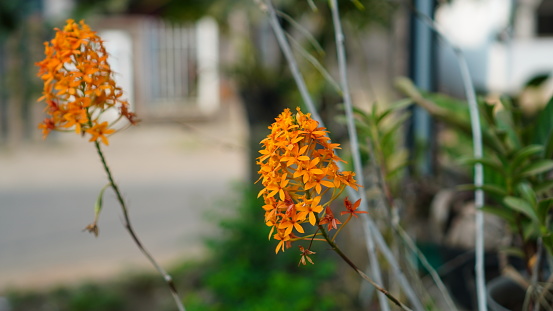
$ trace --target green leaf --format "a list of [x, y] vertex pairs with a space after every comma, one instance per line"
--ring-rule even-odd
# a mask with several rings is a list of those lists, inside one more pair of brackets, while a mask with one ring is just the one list
[[404, 125], [404, 121], [408, 118], [408, 114], [406, 114], [401, 116], [396, 120], [394, 120], [394, 125], [384, 131], [383, 131], [380, 142], [377, 142], [383, 145], [387, 145], [393, 141], [397, 139], [397, 131]]
[[395, 167], [391, 168], [389, 172], [387, 174], [387, 178], [391, 178], [395, 176], [395, 175], [399, 173], [408, 166], [409, 162], [407, 161], [403, 162], [402, 162]]
[[487, 158], [477, 158], [472, 157], [468, 158], [465, 158], [460, 161], [462, 164], [469, 165], [473, 165], [477, 163], [481, 163], [484, 167], [492, 170], [499, 173], [503, 176], [507, 175], [506, 174], [502, 165], [498, 163], [494, 160]]
[[537, 211], [537, 215], [540, 221], [541, 226], [542, 225], [546, 225], [547, 223], [547, 219], [549, 212], [553, 206], [553, 198], [547, 198], [549, 199], [545, 199], [538, 202]]
[[506, 206], [523, 214], [527, 216], [533, 221], [539, 224], [539, 220], [537, 215], [536, 212], [531, 204], [527, 201], [520, 198], [515, 197], [511, 196], [507, 196], [503, 201]]
[[535, 238], [540, 235], [539, 229], [539, 225], [537, 225], [533, 223], [525, 223], [527, 224], [523, 225], [523, 238], [524, 240], [528, 240], [531, 238]]
[[539, 145], [529, 145], [519, 150], [513, 155], [513, 159], [510, 163], [510, 164], [513, 169], [514, 170], [520, 166], [526, 160], [530, 160], [530, 157], [543, 151], [544, 150], [543, 146]]
[[551, 77], [549, 73], [543, 73], [532, 77], [529, 81], [526, 82], [525, 87], [538, 87], [540, 86]]
[[536, 206], [537, 205], [537, 201], [536, 194], [529, 183], [527, 182], [522, 182], [517, 185], [517, 189], [525, 200], [531, 204], [532, 206]]
[[507, 196], [508, 195], [506, 190], [498, 186], [494, 185], [486, 184], [488, 185], [483, 185], [480, 187], [476, 187], [475, 185], [471, 184], [464, 184], [466, 185], [461, 185], [456, 188], [460, 190], [461, 191], [466, 191], [471, 190], [482, 189], [485, 193], [496, 195], [502, 198]]
[[481, 207], [482, 212], [483, 211], [497, 216], [503, 219], [508, 223], [511, 225], [515, 225], [516, 223], [516, 216], [514, 212], [513, 211], [506, 208], [495, 207], [489, 206], [485, 206]]
[[518, 129], [517, 124], [514, 119], [514, 115], [513, 108], [509, 108], [506, 101], [502, 101], [502, 103], [506, 109], [502, 109], [497, 111], [495, 115], [496, 120], [497, 124], [497, 129], [500, 131], [504, 131], [505, 135], [504, 140], [506, 141], [515, 148], [521, 148], [522, 143], [519, 136], [517, 131]]
[[365, 120], [367, 121], [371, 119], [371, 117], [363, 110], [354, 106], [353, 109], [354, 114], [357, 114]]
[[392, 104], [382, 113], [378, 116], [378, 122], [379, 122], [384, 119], [389, 115], [394, 112], [405, 109], [406, 108], [412, 105], [413, 105], [413, 101], [410, 99], [403, 99]]
[[549, 235], [542, 236], [542, 240], [544, 244], [548, 250], [551, 255], [553, 251], [553, 234], [547, 234]]
[[547, 140], [546, 138], [546, 142], [544, 154], [544, 158], [545, 158], [549, 159], [553, 157], [553, 131], [550, 131]]
[[94, 209], [96, 219], [99, 215], [102, 209], [103, 205], [103, 196], [106, 189], [111, 186], [111, 183], [107, 183], [100, 191], [99, 194], [95, 203], [95, 207]]
[[545, 146], [545, 158], [551, 158], [553, 150], [553, 143], [551, 140], [553, 129], [553, 96], [542, 111], [540, 111], [536, 121], [535, 120], [534, 125], [531, 129], [529, 140], [533, 143]]
[[524, 252], [518, 247], [502, 247], [501, 250], [503, 252], [507, 255], [513, 256], [521, 258], [524, 258]]
[[521, 177], [525, 177], [534, 176], [548, 171], [552, 169], [553, 169], [553, 160], [540, 160], [538, 161], [530, 164], [521, 169], [520, 173]]
[[553, 180], [548, 180], [535, 186], [534, 187], [536, 194], [540, 195], [541, 194], [547, 193], [549, 190], [553, 189]]
[[364, 5], [358, 0], [351, 0], [358, 10], [364, 11], [365, 9]]

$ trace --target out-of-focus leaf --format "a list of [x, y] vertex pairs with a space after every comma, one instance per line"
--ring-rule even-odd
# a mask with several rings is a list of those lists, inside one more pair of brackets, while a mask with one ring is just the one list
[[398, 118], [398, 120], [394, 120], [394, 125], [387, 129], [382, 135], [380, 141], [384, 148], [388, 146], [394, 142], [397, 138], [397, 133], [399, 129], [399, 128], [403, 126], [405, 121], [408, 117], [407, 115], [403, 115]]
[[553, 252], [553, 234], [550, 233], [547, 235], [542, 236], [542, 240], [544, 244], [544, 245], [548, 250], [550, 254]]
[[402, 99], [392, 104], [383, 112], [378, 116], [378, 120], [379, 122], [384, 119], [392, 113], [406, 108], [412, 105], [413, 105], [413, 101], [410, 99]]
[[518, 192], [519, 191], [520, 192], [524, 200], [530, 203], [532, 207], [537, 205], [537, 203], [536, 194], [530, 184], [526, 182], [522, 182], [517, 185]]
[[549, 80], [550, 74], [548, 73], [542, 73], [544, 74], [540, 74], [533, 77], [527, 82], [526, 81], [525, 87], [537, 87], [543, 84], [548, 78]]
[[521, 148], [522, 144], [521, 140], [517, 131], [518, 128], [514, 119], [512, 109], [503, 109], [496, 112], [495, 116], [497, 124], [497, 128], [505, 133], [504, 139], [509, 141], [507, 143], [515, 148]]
[[508, 223], [512, 225], [514, 225], [516, 221], [516, 217], [515, 213], [511, 210], [504, 208], [494, 207], [488, 206], [484, 206], [480, 209], [484, 212], [492, 214], [497, 216], [503, 219]]
[[553, 206], [553, 198], [547, 198], [549, 199], [545, 199], [538, 202], [537, 213], [538, 217], [540, 220], [542, 225], [547, 225], [547, 219], [549, 212]]
[[473, 191], [477, 189], [480, 189], [484, 191], [489, 194], [492, 194], [498, 196], [502, 198], [507, 196], [507, 191], [504, 189], [495, 185], [482, 185], [481, 187], [477, 187], [473, 184], [467, 184], [465, 185], [461, 185], [457, 187], [456, 188], [461, 191], [468, 191], [472, 190]]
[[489, 158], [477, 158], [472, 157], [468, 158], [465, 158], [460, 161], [462, 164], [469, 165], [473, 165], [477, 163], [481, 163], [484, 167], [492, 170], [499, 173], [504, 176], [506, 175], [503, 166], [495, 161]]
[[538, 115], [533, 127], [531, 129], [530, 139], [529, 139], [532, 143], [545, 146], [545, 157], [550, 158], [552, 154], [552, 149], [551, 134], [553, 130], [553, 96], [547, 104], [543, 110]]
[[505, 205], [512, 209], [522, 213], [528, 217], [537, 224], [539, 223], [539, 220], [537, 216], [536, 212], [531, 204], [527, 201], [520, 198], [515, 197], [511, 196], [507, 196], [504, 200]]
[[520, 248], [516, 247], [504, 247], [506, 248], [501, 248], [501, 251], [505, 253], [507, 255], [516, 256], [514, 257], [524, 258], [524, 253]]
[[543, 194], [547, 192], [552, 189], [553, 189], [553, 180], [548, 180], [546, 181], [535, 186], [534, 185], [534, 189], [538, 195]]
[[539, 225], [532, 223], [533, 224], [528, 224], [525, 226], [523, 226], [523, 239], [525, 240], [529, 240], [530, 238], [534, 238], [538, 236], [540, 232], [539, 231]]
[[365, 10], [365, 6], [358, 0], [351, 0], [357, 9], [363, 11]]
[[523, 177], [527, 177], [537, 175], [548, 171], [552, 169], [553, 169], [553, 160], [539, 160], [541, 161], [534, 162], [522, 168], [521, 172], [520, 170], [520, 175]]
[[513, 155], [513, 159], [510, 164], [514, 170], [515, 169], [518, 168], [523, 162], [524, 164], [524, 160], [528, 160], [531, 158], [530, 157], [543, 151], [543, 146], [539, 145], [529, 145], [519, 150]]
[[367, 121], [371, 119], [369, 115], [363, 110], [359, 108], [354, 106], [353, 109], [354, 114], [356, 114], [363, 118], [366, 122]]

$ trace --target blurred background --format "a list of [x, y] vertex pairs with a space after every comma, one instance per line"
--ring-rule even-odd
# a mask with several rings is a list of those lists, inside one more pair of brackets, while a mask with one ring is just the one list
[[[100, 232], [98, 239], [81, 230], [93, 220], [93, 207], [98, 193], [107, 181], [91, 144], [77, 136], [53, 133], [44, 141], [36, 125], [44, 118], [43, 104], [35, 102], [43, 89], [34, 63], [43, 58], [43, 42], [52, 39], [55, 27], [63, 27], [66, 18], [84, 19], [105, 41], [116, 78], [142, 123], [113, 136], [105, 154], [130, 205], [131, 218], [146, 247], [175, 274], [184, 290], [185, 302], [199, 310], [261, 310], [270, 304], [270, 310], [316, 310], [360, 310], [364, 300], [357, 298], [359, 282], [337, 277], [349, 273], [331, 257], [298, 272], [293, 254], [275, 256], [250, 184], [257, 179], [254, 157], [267, 127], [283, 108], [303, 105], [265, 14], [263, 1], [101, 0], [0, 0], [0, 298], [0, 310], [172, 310], [169, 297], [124, 229], [113, 193], [107, 194], [99, 224]], [[365, 109], [376, 103], [390, 103], [402, 98], [394, 88], [395, 77], [408, 76], [421, 89], [463, 99], [464, 89], [451, 48], [416, 17], [415, 10], [434, 17], [447, 38], [465, 52], [475, 86], [481, 94], [523, 94], [528, 101], [542, 106], [553, 92], [549, 76], [553, 70], [553, 0], [411, 1], [354, 0], [339, 2], [347, 39], [350, 82], [355, 105]], [[326, 1], [274, 1], [319, 110], [336, 141], [346, 143], [346, 128], [339, 119], [341, 98], [336, 90], [337, 72], [332, 24]], [[436, 161], [432, 152], [438, 136], [434, 123], [425, 112], [414, 109], [404, 129], [406, 146], [423, 151], [422, 161], [415, 162], [415, 171], [423, 176], [435, 175]], [[352, 241], [350, 248], [361, 261], [366, 260], [362, 246]], [[298, 294], [291, 303], [281, 305], [291, 285]], [[348, 283], [339, 290], [329, 289], [329, 284]], [[329, 299], [315, 300], [314, 291]], [[532, 88], [526, 87], [537, 78], [542, 80]], [[245, 303], [244, 297], [257, 297]]]

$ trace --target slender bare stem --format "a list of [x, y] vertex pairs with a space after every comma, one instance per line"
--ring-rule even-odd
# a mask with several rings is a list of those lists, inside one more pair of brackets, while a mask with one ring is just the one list
[[[394, 273], [402, 288], [417, 310], [424, 310], [422, 305], [415, 292], [403, 273], [396, 259], [373, 220], [366, 214], [360, 215], [364, 220], [364, 227], [368, 254], [372, 258], [376, 253], [376, 244], [392, 268]], [[307, 90], [306, 85], [290, 47], [283, 30], [279, 23], [275, 10], [271, 1], [264, 1], [269, 18], [270, 24], [274, 32], [280, 47], [284, 54], [295, 80], [303, 100], [314, 119], [318, 121], [323, 128], [324, 124], [313, 104], [313, 102]], [[348, 187], [348, 194], [351, 198], [358, 199], [360, 194]], [[366, 200], [362, 200], [360, 210], [368, 211], [368, 205]], [[340, 169], [344, 169], [340, 163]], [[373, 258], [370, 260], [376, 262]]]
[[[353, 109], [347, 74], [347, 64], [345, 52], [345, 37], [343, 32], [338, 8], [338, 4], [336, 0], [329, 0], [329, 5], [331, 10], [335, 36], [338, 64], [340, 76], [340, 85], [345, 108], [348, 132], [349, 135], [355, 173], [358, 177], [358, 183], [362, 188], [364, 185], [363, 171], [359, 149], [357, 134], [354, 122]], [[377, 282], [382, 282], [382, 277], [378, 261], [374, 252], [369, 253], [371, 261], [371, 270]], [[379, 295], [380, 306], [385, 311], [390, 309], [389, 305], [382, 295]], [[366, 202], [367, 199], [365, 191], [359, 191], [361, 201]]]
[[287, 40], [283, 30], [279, 23], [277, 15], [271, 0], [267, 0], [266, 3], [267, 11], [269, 15], [269, 20], [278, 42], [285, 57], [304, 102], [311, 113], [313, 118], [319, 122], [322, 126], [322, 120], [316, 110], [311, 97], [308, 92], [307, 87]]
[[[426, 269], [443, 296], [445, 302], [451, 311], [458, 310], [450, 295], [445, 285], [442, 281], [436, 270], [431, 265], [424, 254], [420, 250], [409, 235], [405, 231], [398, 222], [392, 221], [391, 223], [393, 228], [400, 236], [409, 249], [416, 254], [421, 263]], [[376, 174], [379, 187], [384, 195], [386, 200], [387, 210], [391, 211], [395, 205], [394, 200], [386, 180], [386, 172], [384, 163], [377, 164], [377, 157], [371, 140], [367, 138], [367, 144], [369, 152], [369, 157], [374, 166], [378, 169]], [[381, 153], [378, 158], [383, 159]]]
[[[411, 6], [414, 13], [433, 30], [437, 33], [439, 38], [452, 48], [457, 59], [461, 74], [461, 79], [463, 83], [468, 103], [473, 137], [473, 153], [475, 158], [482, 158], [483, 154], [482, 132], [475, 90], [471, 79], [468, 65], [463, 53], [460, 48], [447, 39], [434, 20]], [[482, 187], [484, 180], [484, 173], [482, 163], [475, 163], [474, 168], [475, 200], [476, 213], [475, 220], [476, 228], [475, 251], [475, 266], [478, 310], [483, 311], [487, 311], [487, 303], [485, 277], [484, 258], [484, 218], [482, 208], [484, 205], [484, 194]]]
[[142, 244], [134, 230], [131, 224], [127, 207], [124, 199], [117, 185], [114, 181], [111, 171], [107, 163], [99, 142], [95, 140], [95, 147], [100, 158], [110, 184], [115, 193], [123, 213], [124, 225], [126, 229], [131, 236], [133, 240], [140, 250], [155, 268], [162, 277], [170, 289], [172, 295], [179, 310], [180, 311], [185, 311], [185, 308], [180, 298], [176, 287], [171, 276], [161, 267], [149, 252]]

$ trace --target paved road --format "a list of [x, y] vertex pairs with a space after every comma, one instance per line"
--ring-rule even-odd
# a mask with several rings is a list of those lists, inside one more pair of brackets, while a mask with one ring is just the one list
[[[101, 235], [97, 238], [81, 230], [93, 220], [93, 206], [99, 189], [107, 183], [93, 145], [75, 135], [64, 134], [56, 139], [14, 149], [0, 150], [0, 297], [3, 289], [15, 286], [43, 286], [91, 277], [99, 278], [123, 271], [148, 265], [122, 226], [119, 207], [112, 191], [106, 192], [103, 212], [99, 223]], [[244, 179], [245, 173], [245, 150], [239, 146], [244, 133], [238, 113], [230, 113], [214, 124], [204, 125], [193, 131], [178, 125], [153, 126], [145, 124], [118, 134], [111, 139], [111, 145], [106, 148], [106, 156], [116, 178], [129, 203], [132, 223], [146, 247], [167, 266], [177, 258], [201, 256], [203, 249], [201, 237], [217, 229], [207, 218], [210, 212], [229, 212], [222, 200], [233, 195], [233, 183]], [[221, 141], [238, 147], [230, 148]]]

